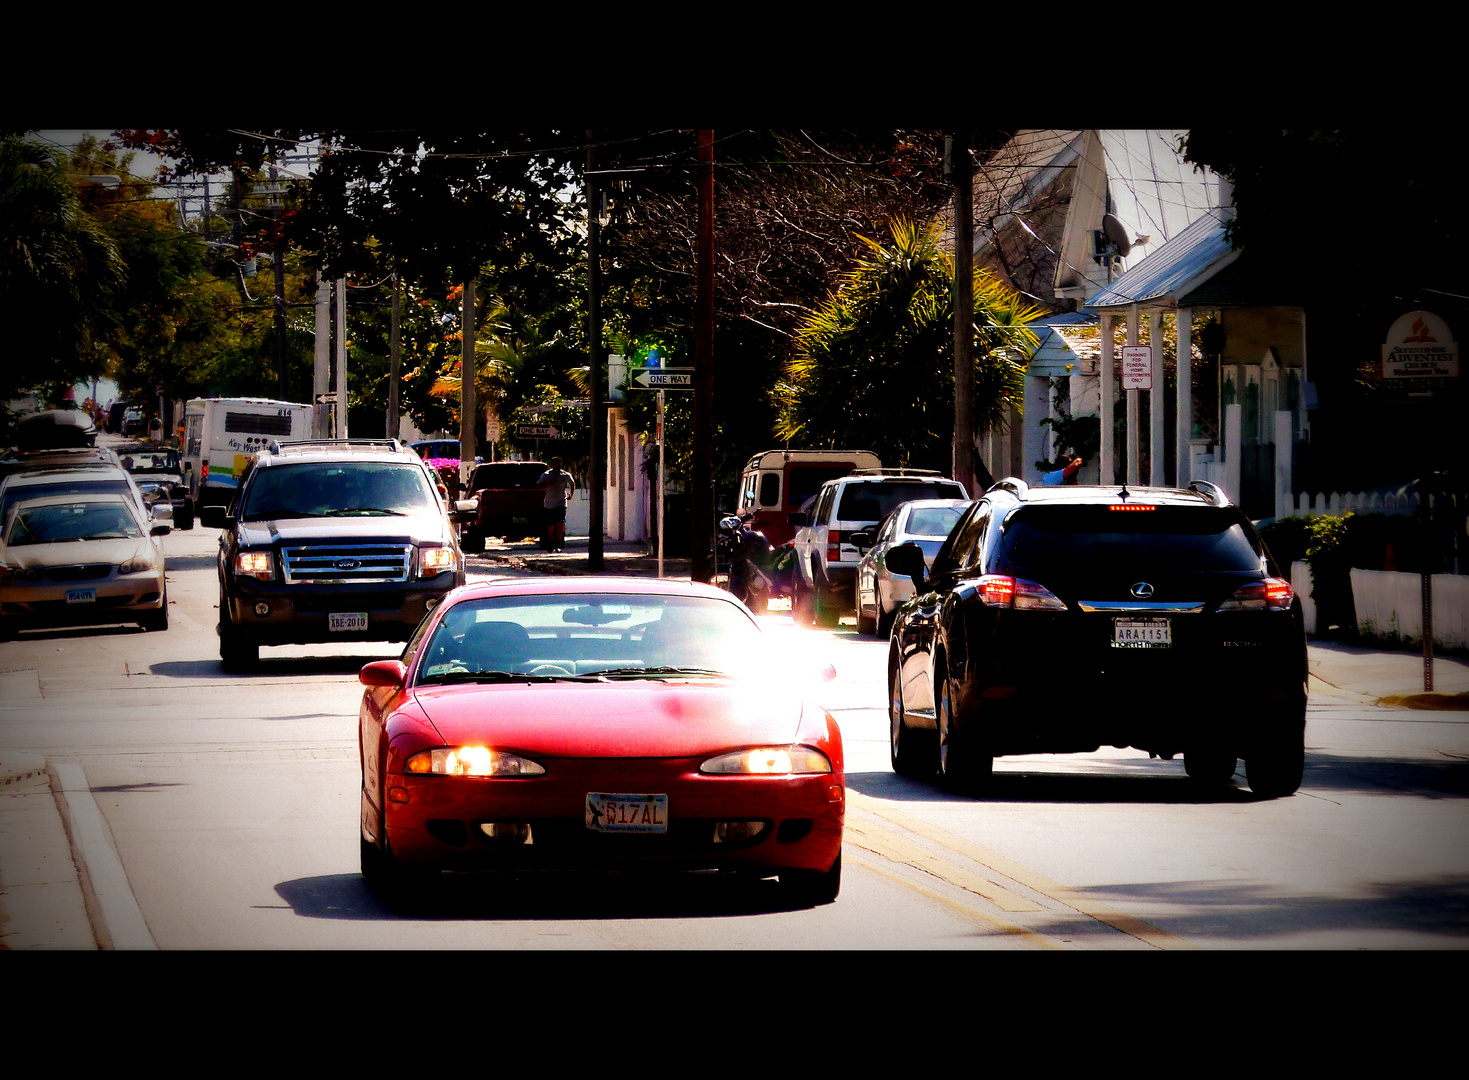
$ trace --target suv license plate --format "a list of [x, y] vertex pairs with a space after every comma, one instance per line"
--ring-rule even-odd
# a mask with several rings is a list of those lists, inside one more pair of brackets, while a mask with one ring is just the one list
[[600, 832], [666, 833], [668, 820], [668, 798], [666, 794], [637, 794], [587, 793], [585, 823], [588, 830]]
[[368, 615], [364, 612], [357, 613], [329, 613], [329, 630], [334, 632], [341, 631], [355, 631], [366, 630], [368, 626]]
[[1112, 647], [1125, 648], [1171, 648], [1171, 625], [1168, 619], [1119, 619], [1114, 619], [1114, 635], [1111, 643]]
[[95, 603], [96, 597], [95, 588], [83, 588], [81, 589], [70, 589], [66, 591], [65, 598], [67, 604]]

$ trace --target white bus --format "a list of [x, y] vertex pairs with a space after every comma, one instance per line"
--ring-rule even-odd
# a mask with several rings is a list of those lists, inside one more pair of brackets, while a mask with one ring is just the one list
[[188, 496], [185, 514], [190, 518], [204, 505], [228, 505], [234, 497], [244, 471], [256, 452], [267, 448], [271, 440], [299, 440], [312, 438], [313, 411], [311, 405], [266, 399], [216, 398], [189, 400], [186, 405], [182, 461]]

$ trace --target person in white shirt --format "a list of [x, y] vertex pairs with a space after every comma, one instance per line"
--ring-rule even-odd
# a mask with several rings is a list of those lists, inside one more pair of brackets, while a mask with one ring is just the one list
[[564, 548], [566, 503], [575, 489], [574, 478], [562, 468], [563, 462], [562, 457], [552, 457], [550, 467], [540, 477], [536, 485], [545, 491], [544, 509], [547, 526], [546, 541], [549, 551], [560, 551]]

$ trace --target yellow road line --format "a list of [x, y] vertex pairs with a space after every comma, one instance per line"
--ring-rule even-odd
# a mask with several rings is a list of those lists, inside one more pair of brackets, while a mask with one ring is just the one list
[[1049, 936], [1033, 932], [1008, 921], [991, 916], [970, 905], [966, 905], [927, 886], [904, 877], [869, 859], [860, 858], [852, 860], [855, 864], [916, 892], [928, 899], [949, 909], [963, 919], [1015, 937], [1036, 948], [1057, 951], [1072, 951], [1075, 947]]
[[[849, 805], [873, 814], [962, 855], [1022, 885], [1159, 949], [1184, 950], [1196, 948], [1183, 940], [1154, 927], [1142, 920], [1078, 893], [998, 854], [894, 809], [888, 804], [848, 789], [847, 800]], [[847, 827], [850, 831], [855, 825], [849, 820]]]
[[845, 827], [845, 841], [893, 861], [931, 872], [936, 876], [989, 901], [1005, 911], [1041, 911], [1041, 905], [1021, 897], [988, 880], [963, 870], [920, 846], [904, 840], [886, 830], [871, 830], [859, 822], [848, 820]]

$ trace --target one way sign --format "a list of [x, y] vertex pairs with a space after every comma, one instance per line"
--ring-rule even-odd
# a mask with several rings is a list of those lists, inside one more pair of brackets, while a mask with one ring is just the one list
[[642, 367], [632, 369], [632, 383], [637, 387], [649, 389], [692, 389], [694, 368], [690, 367], [673, 368], [665, 367], [653, 368]]

